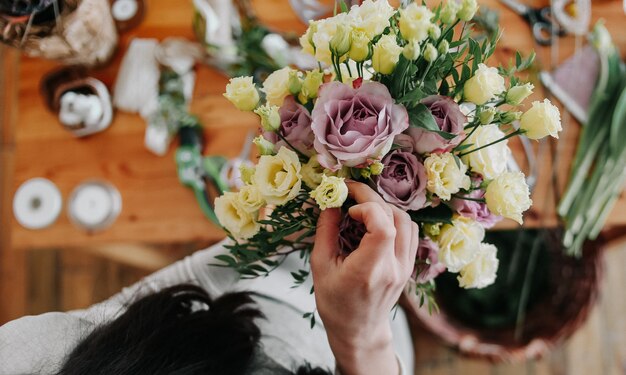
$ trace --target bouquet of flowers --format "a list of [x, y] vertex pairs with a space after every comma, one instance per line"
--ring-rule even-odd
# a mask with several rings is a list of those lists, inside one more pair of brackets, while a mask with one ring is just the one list
[[[252, 77], [232, 78], [224, 94], [239, 110], [255, 112], [260, 118], [263, 133], [254, 140], [261, 155], [255, 167], [243, 167], [240, 174], [245, 186], [238, 192], [228, 192], [215, 200], [215, 209], [220, 222], [234, 241], [220, 260], [245, 276], [253, 277], [267, 274], [280, 265], [287, 255], [297, 251], [303, 260], [303, 268], [292, 274], [297, 285], [308, 277], [307, 264], [320, 210], [337, 207], [345, 211], [351, 204], [345, 178], [368, 183], [387, 202], [405, 210], [421, 229], [421, 240], [415, 261], [414, 288], [423, 301], [432, 302], [433, 278], [446, 270], [458, 274], [458, 282], [464, 288], [482, 288], [494, 282], [498, 265], [496, 246], [482, 242], [486, 230], [504, 217], [522, 223], [522, 213], [532, 205], [524, 174], [506, 169], [511, 154], [506, 139], [522, 134], [531, 139], [557, 135], [561, 128], [559, 110], [547, 100], [536, 102], [524, 113], [515, 110], [532, 92], [533, 84], [522, 83], [513, 75], [531, 64], [533, 56], [525, 59], [518, 53], [510, 67], [490, 67], [484, 63], [493, 54], [499, 34], [479, 42], [472, 38], [470, 21], [477, 10], [476, 0], [449, 1], [432, 9], [414, 2], [398, 11], [385, 0], [365, 0], [360, 6], [344, 7], [334, 17], [312, 22], [300, 41], [303, 49], [319, 61], [319, 69], [303, 72], [286, 67], [270, 74], [258, 89]], [[358, 245], [366, 228], [345, 213], [342, 220], [338, 246], [347, 257]]]

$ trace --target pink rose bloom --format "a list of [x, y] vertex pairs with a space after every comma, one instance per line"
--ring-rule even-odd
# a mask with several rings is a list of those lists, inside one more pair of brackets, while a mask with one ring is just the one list
[[[449, 203], [450, 207], [460, 215], [476, 221], [482, 225], [483, 227], [488, 229], [493, 227], [497, 223], [502, 220], [502, 217], [495, 215], [488, 210], [486, 203], [468, 200], [457, 198], [453, 198]], [[467, 197], [476, 199], [480, 199], [484, 198], [484, 191], [480, 190], [473, 190]]]
[[459, 144], [463, 138], [464, 130], [464, 126], [467, 120], [466, 116], [462, 113], [458, 104], [452, 99], [446, 96], [432, 95], [421, 100], [422, 104], [429, 108], [440, 130], [457, 136], [451, 139], [446, 139], [434, 132], [417, 127], [411, 127], [406, 133], [412, 136], [415, 142], [415, 150], [421, 154], [436, 152], [447, 152]]
[[314, 147], [318, 154], [318, 159], [321, 165], [332, 170], [337, 170], [343, 166], [352, 167], [371, 164], [373, 160], [379, 159], [387, 153], [392, 145], [394, 137], [409, 127], [407, 110], [402, 106], [395, 104], [386, 86], [377, 82], [364, 82], [358, 89], [335, 81], [324, 84], [320, 87], [319, 96], [312, 112], [312, 128], [315, 135]]
[[417, 253], [415, 269], [413, 275], [417, 282], [421, 284], [428, 282], [433, 279], [446, 270], [446, 266], [438, 261], [438, 256], [439, 248], [437, 244], [426, 236], [425, 238], [420, 238]]
[[426, 205], [426, 186], [427, 180], [426, 171], [424, 166], [417, 156], [409, 152], [398, 149], [390, 152], [382, 160], [384, 167], [383, 172], [378, 176], [373, 179], [376, 185], [377, 190], [386, 202], [390, 203], [404, 210], [418, 210], [422, 208]]
[[283, 146], [291, 149], [287, 143], [302, 153], [308, 156], [312, 156], [315, 152], [313, 147], [314, 135], [311, 126], [311, 118], [308, 110], [297, 102], [293, 96], [289, 96], [284, 99], [283, 105], [279, 108], [279, 112], [281, 123], [278, 132], [282, 138], [273, 132], [265, 132], [264, 137], [271, 142], [275, 144], [277, 149]]

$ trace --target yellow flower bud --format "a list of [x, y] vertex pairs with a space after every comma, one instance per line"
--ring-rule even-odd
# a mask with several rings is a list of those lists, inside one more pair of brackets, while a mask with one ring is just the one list
[[432, 24], [431, 24], [428, 29], [428, 35], [429, 35], [431, 39], [436, 40], [440, 38], [441, 34], [441, 30], [438, 25]]
[[424, 233], [432, 239], [436, 239], [438, 235], [439, 236], [443, 223], [425, 223], [423, 226]]
[[356, 62], [361, 62], [365, 60], [369, 57], [370, 53], [370, 40], [364, 32], [362, 31], [353, 30], [351, 40], [352, 41], [349, 52], [349, 57]]
[[266, 131], [272, 132], [277, 131], [279, 127], [281, 122], [279, 112], [279, 107], [274, 105], [264, 104], [253, 111], [260, 117], [261, 121], [262, 128]]
[[443, 8], [440, 14], [440, 20], [445, 24], [453, 24], [457, 19], [457, 13], [460, 9], [460, 4], [455, 0], [448, 0], [446, 4]]
[[412, 61], [417, 60], [417, 59], [420, 55], [420, 48], [419, 44], [416, 40], [412, 40], [407, 43], [403, 49], [403, 55], [407, 60]]
[[525, 84], [516, 86], [509, 89], [506, 96], [506, 100], [507, 104], [516, 106], [521, 104], [526, 98], [532, 94], [534, 87], [530, 82]]
[[508, 124], [513, 122], [514, 121], [521, 119], [522, 115], [522, 113], [518, 111], [511, 111], [503, 113], [500, 116], [500, 122], [503, 124]]
[[496, 108], [490, 107], [486, 107], [488, 108], [485, 108], [480, 112], [479, 117], [480, 123], [484, 125], [492, 123], [497, 112]]
[[248, 185], [252, 183], [252, 180], [255, 172], [255, 168], [245, 163], [242, 163], [239, 168], [241, 179], [244, 184]]
[[302, 81], [301, 74], [299, 71], [293, 70], [289, 72], [289, 74], [288, 87], [289, 91], [292, 95], [296, 95], [300, 92], [302, 85]]
[[438, 52], [436, 48], [430, 43], [428, 43], [425, 48], [424, 53], [424, 59], [429, 62], [434, 62], [438, 57]]
[[254, 138], [253, 142], [257, 147], [261, 155], [273, 155], [274, 151], [275, 145], [267, 140], [262, 136], [256, 136], [258, 137]]
[[258, 104], [260, 98], [257, 90], [253, 82], [253, 77], [237, 77], [230, 80], [226, 87], [226, 91], [223, 95], [240, 110], [245, 111], [251, 111], [255, 109]]
[[438, 52], [440, 55], [444, 55], [448, 53], [449, 49], [449, 42], [446, 40], [442, 40], [438, 47]]
[[330, 47], [333, 52], [338, 56], [342, 56], [346, 54], [350, 50], [351, 44], [351, 26], [341, 23], [337, 25], [335, 33], [330, 40]]
[[403, 49], [397, 44], [395, 35], [383, 35], [376, 44], [373, 49], [372, 64], [373, 67], [376, 72], [387, 75], [392, 73], [399, 59], [399, 56]]
[[478, 9], [478, 5], [476, 0], [463, 0], [461, 4], [461, 9], [458, 11], [457, 15], [461, 20], [466, 21], [471, 21]]
[[380, 161], [375, 161], [370, 167], [370, 171], [372, 175], [379, 175], [383, 172], [384, 166]]
[[360, 174], [362, 177], [366, 179], [370, 178], [372, 174], [369, 168], [362, 168], [364, 169], [360, 169]]
[[319, 88], [323, 82], [324, 75], [321, 71], [317, 70], [307, 71], [305, 76], [301, 90], [301, 93], [310, 99], [316, 98], [318, 93]]

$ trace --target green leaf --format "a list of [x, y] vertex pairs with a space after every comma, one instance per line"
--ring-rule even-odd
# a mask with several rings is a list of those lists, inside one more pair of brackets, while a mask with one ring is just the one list
[[519, 51], [517, 51], [515, 55], [516, 63], [516, 68], [518, 68], [519, 69], [522, 65], [522, 57]]
[[339, 5], [342, 13], [348, 13], [349, 11], [348, 7], [345, 1], [341, 0], [340, 2], [339, 0]]
[[427, 96], [420, 88], [416, 87], [416, 88], [409, 92], [405, 95], [396, 101], [399, 103], [404, 104], [411, 104], [415, 105], [419, 101]]
[[419, 103], [412, 109], [408, 111], [410, 124], [413, 127], [417, 127], [422, 128], [426, 130], [431, 131], [436, 133], [445, 139], [451, 139], [457, 136], [456, 135], [449, 133], [441, 131], [430, 111], [423, 103]]
[[410, 211], [408, 212], [412, 220], [417, 223], [444, 223], [451, 224], [452, 220], [453, 212], [451, 208], [444, 204], [441, 204], [435, 207], [427, 207], [417, 211]]

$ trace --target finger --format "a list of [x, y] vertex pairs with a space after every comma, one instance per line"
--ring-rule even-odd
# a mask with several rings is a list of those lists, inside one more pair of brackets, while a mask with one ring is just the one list
[[333, 262], [338, 257], [338, 248], [339, 224], [341, 216], [340, 208], [328, 208], [320, 213], [317, 224], [314, 247], [311, 256], [311, 267], [314, 274]]
[[405, 264], [410, 254], [412, 238], [412, 232], [411, 221], [407, 213], [394, 206], [391, 206], [394, 219], [394, 225], [396, 229], [395, 246], [395, 255], [399, 262]]
[[414, 268], [420, 239], [419, 238], [419, 226], [415, 222], [411, 222], [411, 234], [412, 232], [411, 240], [411, 244], [409, 254], [406, 265], [408, 274], [411, 275]]
[[354, 199], [357, 203], [374, 202], [380, 204], [383, 208], [385, 215], [386, 213], [391, 219], [393, 216], [391, 209], [388, 207], [388, 203], [384, 201], [382, 197], [371, 188], [367, 185], [362, 183], [350, 180], [346, 180], [349, 191], [349, 196]]
[[349, 208], [348, 213], [355, 220], [361, 222], [365, 225], [367, 231], [366, 235], [370, 240], [383, 242], [386, 241], [394, 241], [396, 235], [395, 226], [389, 217], [385, 213], [384, 207], [382, 205], [375, 202], [367, 201], [368, 202], [358, 204]]

